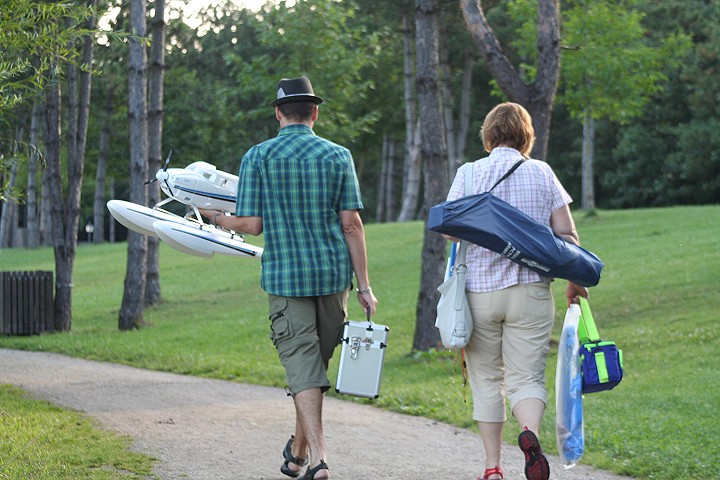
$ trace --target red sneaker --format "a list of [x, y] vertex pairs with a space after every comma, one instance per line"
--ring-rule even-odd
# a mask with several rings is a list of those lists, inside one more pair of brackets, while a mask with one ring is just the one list
[[528, 480], [548, 480], [550, 472], [549, 464], [541, 449], [538, 439], [534, 433], [525, 427], [525, 430], [521, 432], [518, 438], [518, 443], [525, 456], [525, 475]]

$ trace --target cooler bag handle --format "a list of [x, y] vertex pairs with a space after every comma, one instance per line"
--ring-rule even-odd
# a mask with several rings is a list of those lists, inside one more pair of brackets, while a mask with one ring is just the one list
[[593, 319], [588, 302], [584, 297], [579, 297], [581, 313], [580, 320], [578, 327], [578, 336], [580, 344], [595, 342], [599, 342], [600, 338], [599, 333]]

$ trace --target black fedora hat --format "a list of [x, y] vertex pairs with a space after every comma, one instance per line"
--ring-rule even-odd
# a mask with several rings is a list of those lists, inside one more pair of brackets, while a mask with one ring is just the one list
[[292, 79], [281, 79], [278, 84], [277, 94], [277, 98], [269, 104], [272, 106], [277, 106], [288, 103], [297, 102], [311, 102], [317, 104], [324, 102], [320, 97], [315, 96], [310, 80], [304, 76], [301, 77]]

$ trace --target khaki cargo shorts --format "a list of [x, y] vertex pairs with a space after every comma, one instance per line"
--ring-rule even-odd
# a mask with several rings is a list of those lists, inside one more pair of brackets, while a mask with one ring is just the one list
[[269, 295], [269, 318], [271, 322], [271, 338], [277, 350], [281, 362], [286, 372], [287, 384], [292, 395], [311, 388], [320, 388], [324, 392], [331, 388], [327, 373], [328, 363], [341, 339], [344, 323], [347, 318], [347, 305], [349, 288], [336, 294], [308, 297], [285, 297]]

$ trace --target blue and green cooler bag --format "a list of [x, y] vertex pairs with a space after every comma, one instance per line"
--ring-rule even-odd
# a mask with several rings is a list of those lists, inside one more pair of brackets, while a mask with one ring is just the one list
[[582, 394], [591, 393], [613, 389], [623, 378], [623, 361], [622, 352], [613, 341], [605, 341], [601, 340], [593, 319], [587, 300], [580, 297], [581, 316], [578, 328], [578, 335], [580, 344], [579, 353], [582, 376]]

